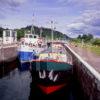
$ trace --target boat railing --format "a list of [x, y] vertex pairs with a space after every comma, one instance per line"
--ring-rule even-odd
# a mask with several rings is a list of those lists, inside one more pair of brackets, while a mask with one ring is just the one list
[[71, 60], [70, 56], [66, 56], [68, 55], [61, 53], [56, 53], [58, 52], [54, 53], [44, 53], [40, 54], [38, 59], [41, 60], [54, 60], [60, 62], [67, 62], [68, 64], [72, 64], [71, 61]]

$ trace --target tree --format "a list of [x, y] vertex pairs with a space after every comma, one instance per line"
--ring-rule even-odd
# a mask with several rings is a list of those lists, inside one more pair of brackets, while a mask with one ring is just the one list
[[0, 37], [2, 37], [3, 33], [3, 28], [0, 27]]
[[82, 39], [82, 36], [80, 35], [78, 35], [77, 39]]
[[97, 45], [100, 46], [100, 39], [98, 38], [96, 38], [95, 40], [94, 38], [93, 45]]
[[91, 34], [83, 34], [82, 38], [84, 41], [85, 42], [89, 42], [93, 39], [93, 35]]
[[17, 30], [17, 37], [19, 40], [22, 36], [23, 38], [25, 33], [24, 29], [21, 29]]
[[88, 34], [88, 39], [89, 41], [93, 39], [93, 35], [92, 34]]
[[[25, 32], [26, 31], [31, 30], [31, 26], [27, 26], [27, 27], [19, 29], [17, 29], [17, 38], [19, 39], [24, 36]], [[51, 39], [51, 29], [47, 28], [42, 28], [42, 35], [41, 33], [42, 37], [48, 37], [46, 38]], [[70, 38], [68, 36], [60, 32], [54, 30], [54, 39], [59, 39], [57, 38], [63, 39], [65, 37]], [[34, 27], [35, 34], [41, 35], [40, 34], [40, 28], [35, 26]]]

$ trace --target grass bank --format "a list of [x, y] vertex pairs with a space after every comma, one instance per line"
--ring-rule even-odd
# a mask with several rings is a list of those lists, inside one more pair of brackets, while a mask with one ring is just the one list
[[79, 43], [72, 42], [74, 43], [71, 44], [75, 44], [73, 45], [83, 48], [85, 48], [99, 56], [100, 56], [100, 46], [98, 46], [90, 44], [84, 43], [85, 44]]

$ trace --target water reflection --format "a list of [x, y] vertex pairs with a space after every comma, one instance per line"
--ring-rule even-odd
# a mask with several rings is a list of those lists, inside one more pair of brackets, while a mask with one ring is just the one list
[[18, 65], [19, 67], [19, 63], [17, 59], [13, 60], [15, 61], [9, 62], [0, 62], [0, 78], [1, 78], [8, 75], [8, 74], [16, 68], [17, 68]]
[[[34, 83], [32, 83], [31, 75], [29, 70], [30, 64], [28, 63], [23, 64], [19, 64], [16, 62], [11, 62], [13, 63], [5, 64], [4, 68], [5, 66], [5, 70], [7, 69], [7, 70], [9, 69], [9, 72], [0, 79], [0, 100], [35, 100], [35, 96], [36, 97], [38, 98], [43, 97], [40, 99], [47, 98], [49, 97], [44, 95], [40, 93], [39, 93], [38, 89], [35, 87]], [[64, 100], [64, 99], [66, 96], [66, 100], [77, 100], [82, 100], [82, 98], [80, 99], [79, 96], [79, 91], [77, 92], [78, 89], [76, 83], [75, 85], [75, 81], [71, 82], [74, 84], [71, 88], [71, 90], [67, 92], [66, 93], [65, 97], [63, 95], [63, 100]], [[66, 91], [61, 92], [64, 94], [65, 92]], [[8, 72], [8, 71], [6, 71], [4, 72]], [[68, 93], [68, 97], [67, 95]]]
[[[40, 99], [38, 98], [44, 99], [48, 99], [49, 98], [54, 99], [54, 97], [59, 98], [61, 100], [61, 99], [64, 100], [75, 100], [72, 95], [71, 91], [67, 91], [65, 90], [69, 87], [62, 89], [64, 90], [60, 90], [58, 94], [58, 92], [47, 95], [46, 95], [37, 88], [34, 84], [35, 83], [31, 83], [31, 87], [30, 85], [31, 88], [30, 93], [29, 100], [34, 100], [34, 98]], [[58, 97], [63, 97], [63, 99], [61, 98]]]
[[[17, 63], [17, 60], [16, 62], [4, 63], [3, 66], [0, 66], [1, 68], [4, 67], [4, 72], [2, 76], [1, 74], [0, 85], [0, 100], [28, 100], [30, 91], [30, 84], [31, 80], [30, 73], [27, 69], [26, 71], [27, 68], [25, 67], [21, 67], [17, 65], [21, 65]], [[0, 69], [1, 71], [3, 70], [1, 69]]]
[[23, 72], [24, 71], [28, 71], [30, 67], [30, 63], [28, 62], [24, 63], [20, 63], [18, 67], [19, 71]]

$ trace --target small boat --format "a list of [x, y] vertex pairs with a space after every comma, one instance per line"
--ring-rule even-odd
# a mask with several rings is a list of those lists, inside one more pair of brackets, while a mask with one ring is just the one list
[[32, 60], [37, 58], [38, 53], [43, 50], [44, 46], [43, 48], [43, 39], [38, 36], [39, 35], [33, 34], [32, 34], [28, 32], [29, 33], [25, 34], [24, 38], [21, 38], [21, 39], [18, 50], [18, 54], [20, 62], [23, 63], [28, 62]]
[[31, 77], [32, 75], [31, 91], [30, 98], [32, 98], [32, 96], [57, 96], [61, 95], [62, 97], [65, 93], [69, 93], [67, 92], [66, 92], [70, 86], [71, 82], [72, 74], [72, 61], [71, 57], [66, 51], [64, 47], [60, 44], [53, 44], [52, 42], [51, 46], [49, 43], [49, 47], [40, 53], [38, 58], [32, 61], [31, 66]]

